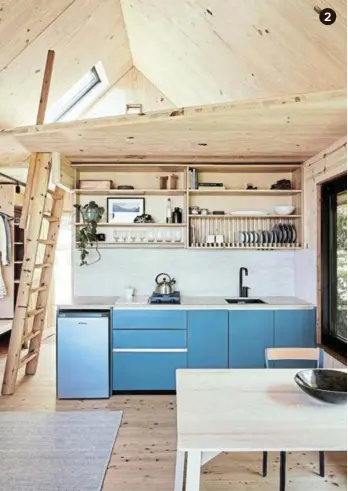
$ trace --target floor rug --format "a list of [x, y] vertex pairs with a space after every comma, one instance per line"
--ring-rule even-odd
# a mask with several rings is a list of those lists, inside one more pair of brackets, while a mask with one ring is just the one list
[[62, 411], [60, 412], [0, 412], [0, 489], [6, 491], [99, 491], [102, 487], [105, 474], [110, 458], [113, 446], [121, 423], [122, 411]]

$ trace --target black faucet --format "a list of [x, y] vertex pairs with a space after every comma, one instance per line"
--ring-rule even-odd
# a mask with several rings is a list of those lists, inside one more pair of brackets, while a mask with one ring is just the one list
[[247, 287], [243, 286], [243, 271], [245, 272], [245, 276], [248, 276], [248, 269], [244, 267], [241, 267], [239, 271], [239, 297], [244, 298], [248, 297], [248, 293], [249, 287]]

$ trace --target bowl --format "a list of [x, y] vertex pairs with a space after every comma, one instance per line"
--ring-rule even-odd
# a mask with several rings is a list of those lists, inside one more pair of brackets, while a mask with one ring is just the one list
[[283, 205], [279, 206], [275, 206], [274, 209], [275, 214], [280, 215], [291, 215], [294, 211], [295, 210], [295, 206], [291, 205]]
[[322, 369], [306, 369], [308, 370], [303, 370], [297, 373], [294, 378], [298, 386], [306, 393], [315, 398], [329, 403], [340, 404], [346, 403], [347, 399], [347, 373], [338, 370]]

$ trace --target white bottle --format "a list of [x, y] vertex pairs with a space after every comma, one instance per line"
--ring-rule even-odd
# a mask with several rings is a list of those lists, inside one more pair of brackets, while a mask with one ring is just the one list
[[166, 217], [166, 223], [172, 223], [172, 216], [171, 201], [169, 197], [167, 200]]

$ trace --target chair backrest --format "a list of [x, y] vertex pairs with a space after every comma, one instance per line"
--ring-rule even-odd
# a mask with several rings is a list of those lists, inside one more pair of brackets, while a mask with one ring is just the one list
[[265, 364], [268, 369], [269, 367], [269, 362], [272, 361], [296, 360], [307, 361], [317, 361], [317, 367], [319, 368], [320, 364], [321, 352], [320, 348], [266, 348], [265, 353]]

